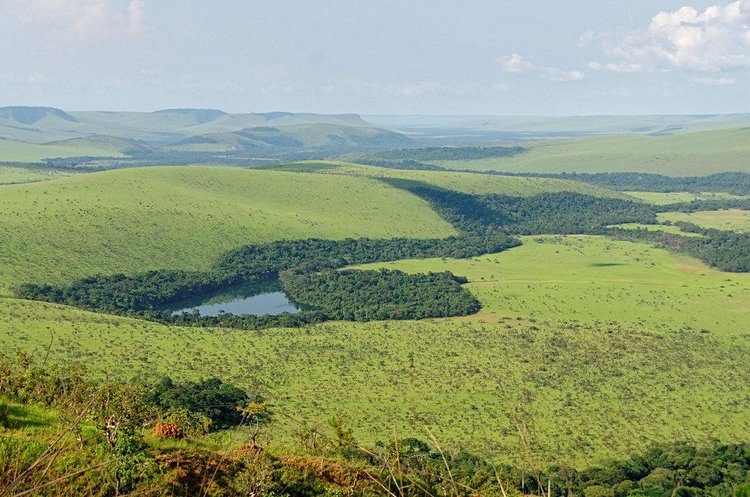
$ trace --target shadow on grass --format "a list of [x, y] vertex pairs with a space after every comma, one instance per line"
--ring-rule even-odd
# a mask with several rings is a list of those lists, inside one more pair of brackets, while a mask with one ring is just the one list
[[5, 406], [7, 410], [5, 419], [3, 425], [6, 429], [17, 430], [35, 428], [43, 428], [52, 426], [56, 420], [48, 413], [38, 408], [6, 403]]

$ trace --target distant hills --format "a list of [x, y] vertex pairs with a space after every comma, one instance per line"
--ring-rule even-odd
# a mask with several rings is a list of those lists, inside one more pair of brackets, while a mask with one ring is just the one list
[[[747, 167], [747, 129], [750, 125], [750, 114], [678, 116], [574, 116], [570, 117], [498, 116], [371, 116], [366, 119], [357, 114], [326, 114], [279, 112], [233, 114], [215, 109], [174, 108], [148, 112], [95, 111], [74, 112], [51, 107], [0, 106], [0, 163], [38, 163], [67, 168], [107, 168], [150, 165], [217, 164], [247, 166], [310, 159], [315, 160], [335, 158], [357, 159], [382, 166], [385, 151], [396, 151], [406, 159], [424, 162], [411, 156], [407, 149], [450, 148], [459, 161], [416, 164], [421, 167], [432, 167], [520, 172], [646, 170], [650, 172], [704, 174], [713, 171], [745, 171]], [[486, 146], [512, 143], [519, 152], [513, 157], [488, 157]], [[668, 151], [675, 160], [669, 162], [663, 157]], [[475, 160], [478, 154], [486, 158], [479, 162]], [[399, 162], [393, 167], [407, 167]]]
[[65, 159], [65, 165], [75, 166], [75, 158], [117, 158], [119, 164], [135, 158], [140, 164], [152, 162], [181, 163], [196, 161], [228, 161], [249, 157], [270, 158], [291, 154], [293, 158], [314, 157], [355, 150], [371, 150], [408, 147], [412, 140], [403, 134], [371, 125], [356, 114], [324, 114], [280, 112], [233, 114], [213, 109], [169, 109], [152, 112], [117, 112], [101, 111], [71, 112], [49, 107], [16, 107], [0, 107], [0, 162], [38, 162], [43, 159]]

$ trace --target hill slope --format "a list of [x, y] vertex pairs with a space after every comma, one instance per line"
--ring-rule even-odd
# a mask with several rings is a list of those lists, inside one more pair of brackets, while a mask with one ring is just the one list
[[638, 172], [664, 174], [670, 176], [701, 176], [724, 171], [750, 172], [750, 128], [735, 128], [661, 136], [621, 135], [549, 140], [530, 143], [528, 152], [511, 157], [486, 159], [471, 161], [438, 161], [433, 163], [449, 168], [488, 171], [551, 173], [564, 172]]
[[410, 194], [369, 178], [301, 175], [281, 172], [205, 167], [159, 167], [113, 171], [75, 176], [44, 183], [2, 186], [0, 197], [0, 287], [29, 281], [58, 282], [98, 273], [135, 272], [160, 268], [193, 269], [205, 268], [223, 252], [242, 245], [267, 242], [280, 239], [412, 236], [419, 238], [440, 237], [455, 234], [454, 229], [434, 212], [427, 203]]
[[575, 181], [547, 178], [531, 178], [490, 174], [479, 174], [467, 172], [410, 170], [392, 169], [341, 162], [327, 161], [305, 161], [269, 167], [286, 171], [305, 172], [362, 177], [401, 179], [422, 182], [446, 189], [469, 194], [496, 194], [527, 197], [543, 193], [567, 191], [601, 197], [611, 197], [626, 198], [624, 194], [591, 184]]

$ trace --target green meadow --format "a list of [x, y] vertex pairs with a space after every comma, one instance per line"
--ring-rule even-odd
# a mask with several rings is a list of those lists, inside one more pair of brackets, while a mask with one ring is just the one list
[[702, 227], [722, 230], [742, 232], [750, 232], [750, 211], [737, 209], [724, 209], [726, 210], [706, 211], [701, 211], [690, 213], [671, 212], [658, 214], [659, 221], [680, 222], [688, 222]]
[[401, 170], [331, 161], [311, 161], [287, 164], [280, 166], [283, 170], [301, 172], [310, 172], [359, 177], [398, 179], [416, 181], [463, 193], [479, 195], [496, 194], [527, 197], [543, 193], [566, 191], [602, 197], [624, 197], [623, 194], [595, 185], [575, 181], [549, 178], [533, 178], [445, 171]]
[[727, 171], [750, 172], [750, 128], [737, 128], [655, 136], [630, 134], [626, 135], [610, 135], [565, 139], [543, 140], [526, 144], [528, 152], [511, 157], [485, 159], [469, 161], [437, 161], [433, 164], [453, 169], [467, 169], [486, 171], [552, 173], [571, 172], [635, 172], [654, 173], [672, 176], [700, 176]]
[[418, 197], [373, 179], [211, 167], [158, 167], [91, 173], [40, 183], [1, 186], [0, 194], [0, 288], [31, 281], [57, 283], [98, 273], [139, 272], [151, 269], [198, 269], [207, 267], [226, 251], [243, 245], [263, 243], [281, 239], [409, 236], [417, 238], [443, 237], [454, 234], [455, 230]]
[[696, 200], [729, 200], [733, 199], [738, 200], [747, 198], [749, 197], [720, 192], [702, 192], [698, 193], [684, 192], [640, 192], [628, 191], [623, 193], [654, 205], [665, 205], [677, 203], [690, 202]]
[[0, 166], [0, 185], [26, 183], [51, 180], [74, 174], [75, 173], [53, 169], [33, 168], [6, 166]]
[[750, 378], [750, 280], [747, 274], [720, 273], [692, 260], [643, 244], [580, 236], [525, 238], [522, 246], [506, 252], [464, 260], [403, 261], [377, 265], [410, 271], [449, 270], [469, 277], [468, 287], [485, 306], [476, 316], [414, 322], [330, 323], [298, 329], [250, 331], [170, 327], [142, 321], [90, 313], [62, 306], [0, 298], [0, 324], [4, 351], [22, 350], [49, 361], [81, 361], [95, 374], [125, 379], [138, 375], [200, 378], [216, 375], [266, 396], [274, 416], [268, 430], [275, 446], [292, 445], [299, 430], [325, 424], [331, 416], [343, 416], [360, 442], [372, 443], [392, 435], [427, 437], [428, 428], [446, 446], [462, 446], [504, 462], [516, 461], [520, 450], [510, 416], [521, 407], [534, 422], [534, 446], [540, 459], [584, 467], [602, 459], [641, 449], [658, 440], [742, 440], [750, 436], [750, 406], [744, 401]]
[[468, 277], [470, 289], [484, 305], [479, 319], [490, 319], [501, 317], [550, 320], [570, 320], [594, 324], [616, 323], [646, 326], [654, 331], [675, 332], [682, 330], [703, 331], [736, 340], [743, 337], [746, 341], [750, 329], [750, 275], [725, 273], [707, 267], [695, 259], [674, 255], [646, 244], [610, 240], [603, 237], [579, 236], [524, 237], [524, 246], [501, 253], [465, 260], [440, 259], [400, 261], [362, 266], [367, 268], [382, 267], [410, 272], [449, 271]]
[[18, 162], [33, 163], [40, 162], [44, 159], [55, 158], [80, 157], [123, 157], [120, 146], [115, 143], [109, 143], [105, 141], [89, 141], [81, 139], [43, 144], [31, 143], [0, 139], [0, 157], [3, 162]]

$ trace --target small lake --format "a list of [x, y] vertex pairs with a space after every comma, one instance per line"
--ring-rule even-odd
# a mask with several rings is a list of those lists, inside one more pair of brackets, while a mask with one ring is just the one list
[[201, 316], [217, 316], [222, 313], [259, 315], [278, 315], [286, 312], [293, 313], [300, 312], [302, 307], [291, 300], [281, 287], [277, 281], [247, 284], [234, 287], [212, 294], [199, 296], [169, 305], [166, 310], [173, 310], [172, 315], [178, 315], [184, 312], [191, 313], [195, 310], [199, 311]]

